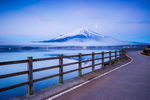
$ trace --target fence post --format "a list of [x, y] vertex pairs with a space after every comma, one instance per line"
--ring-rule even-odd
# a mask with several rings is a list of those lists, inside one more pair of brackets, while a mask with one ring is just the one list
[[111, 51], [109, 51], [109, 65], [111, 65]]
[[92, 71], [96, 70], [95, 69], [95, 54], [96, 53], [92, 52]]
[[79, 61], [78, 65], [79, 69], [79, 75], [81, 78], [82, 74], [82, 54], [80, 52], [79, 54], [78, 58], [79, 56]]
[[126, 57], [126, 50], [124, 48], [124, 57]]
[[102, 57], [101, 61], [102, 65], [102, 68], [104, 68], [104, 51], [102, 51], [101, 55]]
[[125, 49], [122, 49], [122, 57], [123, 59], [126, 55], [126, 53]]
[[59, 57], [59, 83], [63, 83], [63, 56], [62, 53]]
[[28, 72], [29, 70], [28, 75], [28, 83], [29, 81], [28, 88], [28, 94], [31, 95], [32, 95], [34, 91], [33, 90], [33, 58], [31, 57], [26, 58], [28, 59]]
[[119, 60], [123, 59], [122, 58], [122, 51], [120, 49], [119, 54]]
[[117, 61], [117, 51], [115, 51], [115, 61]]
[[123, 48], [121, 51], [121, 59], [123, 59]]

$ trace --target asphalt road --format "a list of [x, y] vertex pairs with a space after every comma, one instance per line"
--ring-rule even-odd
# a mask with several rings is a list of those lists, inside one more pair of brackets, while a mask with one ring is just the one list
[[61, 96], [54, 99], [55, 100], [150, 100], [150, 57], [139, 54], [139, 51], [132, 51], [134, 52], [129, 52], [128, 54], [133, 60], [130, 64], [112, 72], [89, 83], [84, 85]]

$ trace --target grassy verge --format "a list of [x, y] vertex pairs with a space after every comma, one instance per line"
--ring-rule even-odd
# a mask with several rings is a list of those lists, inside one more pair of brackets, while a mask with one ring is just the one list
[[150, 53], [144, 53], [143, 51], [139, 52], [144, 55], [150, 56]]

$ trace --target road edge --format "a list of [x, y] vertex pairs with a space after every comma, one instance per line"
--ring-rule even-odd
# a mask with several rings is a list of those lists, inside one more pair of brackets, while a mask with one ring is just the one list
[[86, 81], [73, 87], [63, 91], [63, 92], [57, 94], [46, 99], [47, 100], [52, 100], [63, 95], [64, 94], [68, 93], [69, 92], [82, 86], [86, 84], [91, 82], [92, 81], [104, 76], [114, 71], [126, 66], [133, 62], [133, 58], [127, 55], [127, 57], [131, 59], [130, 61], [118, 67], [104, 73], [100, 75]]

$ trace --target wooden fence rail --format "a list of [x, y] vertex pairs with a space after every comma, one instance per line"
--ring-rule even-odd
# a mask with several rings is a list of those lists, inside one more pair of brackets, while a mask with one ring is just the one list
[[[91, 54], [83, 54], [79, 53], [78, 55], [65, 56], [61, 55], [59, 57], [55, 57], [43, 58], [33, 59], [32, 57], [28, 57], [28, 59], [26, 60], [12, 61], [4, 62], [0, 62], [0, 66], [5, 65], [17, 64], [26, 63], [28, 64], [27, 68], [29, 69], [26, 71], [24, 71], [12, 73], [1, 75], [0, 74], [0, 79], [2, 79], [17, 76], [25, 74], [28, 74], [28, 81], [26, 82], [21, 83], [6, 87], [0, 88], [0, 92], [15, 88], [26, 85], [28, 85], [28, 94], [31, 95], [34, 93], [33, 84], [36, 82], [44, 80], [55, 77], [59, 76], [59, 83], [63, 83], [64, 79], [64, 74], [67, 74], [73, 72], [78, 71], [78, 75], [81, 77], [83, 75], [82, 70], [88, 68], [92, 67], [92, 71], [95, 71], [95, 66], [101, 65], [102, 67], [100, 68], [104, 68], [106, 64], [107, 65], [111, 65], [111, 62], [114, 61], [118, 61], [118, 59], [121, 59], [126, 56], [126, 52], [125, 50], [122, 50], [118, 51], [113, 51], [97, 53], [92, 52]], [[45, 67], [41, 68], [33, 69], [33, 62], [43, 61], [48, 60], [55, 60], [53, 59], [57, 59], [59, 60], [59, 64], [57, 65]], [[36, 72], [47, 70], [53, 69], [55, 68], [59, 68], [59, 73], [36, 79], [33, 79], [33, 73]], [[76, 62], [68, 63], [64, 64], [63, 60], [65, 59], [63, 58], [70, 58], [72, 57], [78, 57], [78, 61]], [[64, 72], [63, 69], [65, 66], [74, 65], [74, 64], [78, 64], [78, 68], [76, 69], [71, 70], [67, 71]], [[84, 56], [91, 56], [91, 59], [89, 60], [82, 60], [83, 55]], [[92, 64], [87, 66], [82, 66], [82, 62], [83, 63], [86, 62], [92, 62]], [[100, 63], [95, 64], [96, 59], [97, 60], [102, 60], [98, 62]], [[101, 55], [101, 57], [100, 58], [96, 58], [96, 55]], [[110, 60], [105, 62], [105, 61], [106, 58]], [[108, 54], [108, 56], [105, 56], [105, 54]], [[115, 59], [112, 59], [112, 57], [115, 57]]]

